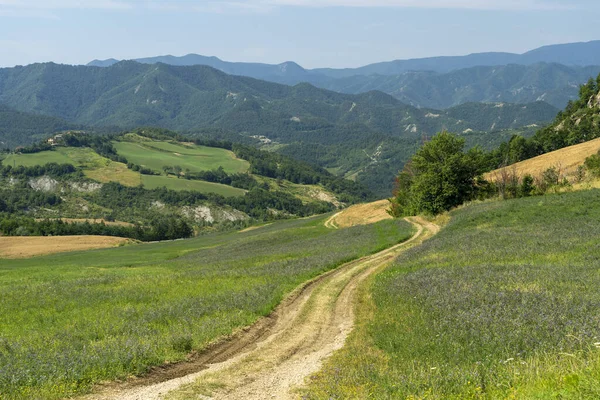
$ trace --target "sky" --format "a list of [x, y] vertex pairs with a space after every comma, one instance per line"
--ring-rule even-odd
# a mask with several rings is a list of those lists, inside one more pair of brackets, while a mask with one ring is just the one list
[[459, 55], [488, 51], [524, 52], [544, 45], [599, 40], [600, 1], [596, 0], [233, 0], [229, 1], [189, 0], [0, 0], [0, 66], [5, 67], [50, 61], [69, 64], [85, 64], [94, 59], [129, 59], [170, 54], [178, 56], [193, 53], [218, 57], [227, 61], [278, 63], [293, 60], [306, 68], [329, 67], [356, 67], [382, 61], [445, 55]]

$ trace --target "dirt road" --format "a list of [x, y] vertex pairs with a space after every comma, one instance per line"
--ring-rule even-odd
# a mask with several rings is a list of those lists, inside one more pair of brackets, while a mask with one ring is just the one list
[[365, 257], [346, 264], [309, 282], [298, 289], [279, 306], [273, 314], [226, 342], [211, 349], [194, 361], [183, 365], [184, 370], [178, 371], [176, 366], [172, 371], [165, 370], [126, 384], [109, 386], [97, 394], [84, 397], [89, 400], [112, 399], [186, 399], [193, 398], [208, 399], [284, 399], [296, 397], [294, 389], [302, 385], [306, 377], [319, 370], [323, 360], [342, 347], [354, 324], [354, 301], [356, 288], [370, 275], [382, 269], [403, 251], [420, 243], [438, 231], [438, 227], [419, 218], [412, 218], [408, 220], [416, 226], [417, 232], [410, 240], [370, 256]]

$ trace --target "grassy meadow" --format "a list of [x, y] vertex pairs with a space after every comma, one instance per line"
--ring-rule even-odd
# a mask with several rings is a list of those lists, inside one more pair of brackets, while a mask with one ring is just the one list
[[126, 158], [130, 162], [149, 168], [157, 172], [162, 172], [164, 166], [172, 166], [179, 165], [184, 170], [188, 169], [192, 172], [196, 172], [215, 169], [222, 166], [226, 173], [233, 173], [246, 172], [249, 167], [249, 163], [243, 160], [237, 159], [232, 152], [224, 149], [192, 145], [188, 146], [187, 145], [156, 141], [133, 142], [115, 141], [113, 144], [118, 153]]
[[28, 167], [38, 165], [43, 165], [49, 163], [57, 163], [62, 164], [66, 163], [73, 164], [73, 160], [66, 155], [59, 151], [43, 151], [43, 152], [28, 154], [10, 154], [2, 160], [3, 165], [18, 166], [24, 166]]
[[104, 183], [115, 181], [127, 186], [136, 186], [141, 184], [142, 182], [140, 173], [129, 170], [125, 164], [113, 161], [107, 158], [101, 156], [91, 149], [83, 147], [57, 147], [50, 151], [44, 151], [36, 153], [24, 154], [10, 154], [1, 162], [5, 165], [20, 166], [28, 166], [42, 165], [53, 162], [61, 164], [71, 164], [82, 169], [86, 177]]
[[0, 399], [63, 398], [89, 390], [94, 383], [142, 373], [150, 366], [184, 359], [189, 352], [201, 349], [214, 340], [269, 313], [283, 297], [301, 283], [354, 258], [380, 250], [410, 237], [413, 232], [412, 226], [404, 221], [385, 221], [377, 224], [341, 230], [327, 230], [323, 224], [326, 217], [284, 221], [241, 233], [235, 232], [219, 233], [188, 240], [129, 246], [113, 249], [68, 253], [22, 260], [0, 260], [0, 298], [3, 304], [0, 319]]
[[419, 399], [600, 399], [600, 241], [600, 190], [585, 191], [506, 201], [474, 204], [453, 212], [451, 221], [436, 237], [402, 255], [393, 266], [371, 280], [360, 296], [357, 329], [351, 334], [346, 346], [329, 360], [322, 371], [312, 378], [306, 399], [382, 398]]

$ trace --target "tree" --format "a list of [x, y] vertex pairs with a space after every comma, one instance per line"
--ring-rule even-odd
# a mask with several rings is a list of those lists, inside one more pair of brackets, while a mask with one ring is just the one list
[[409, 215], [423, 212], [430, 214], [436, 214], [448, 210], [476, 197], [480, 186], [483, 181], [481, 175], [485, 168], [485, 160], [484, 153], [478, 148], [463, 152], [465, 140], [446, 132], [438, 134], [420, 148], [397, 178], [397, 186], [392, 203], [391, 212], [396, 216]]

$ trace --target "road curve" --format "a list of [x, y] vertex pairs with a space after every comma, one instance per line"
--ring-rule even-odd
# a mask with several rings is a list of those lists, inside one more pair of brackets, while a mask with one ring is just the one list
[[279, 399], [296, 398], [294, 388], [300, 387], [306, 378], [320, 369], [323, 361], [343, 345], [354, 324], [354, 300], [357, 287], [370, 275], [384, 268], [403, 251], [420, 243], [437, 232], [439, 227], [418, 217], [407, 218], [417, 229], [417, 233], [407, 241], [372, 255], [361, 258], [343, 265], [303, 285], [282, 302], [270, 316], [259, 321], [249, 328], [238, 333], [228, 340], [215, 346], [193, 360], [174, 367], [155, 370], [146, 377], [120, 384], [111, 384], [83, 398], [87, 400], [106, 400], [110, 399], [133, 400], [205, 398], [216, 399]]

